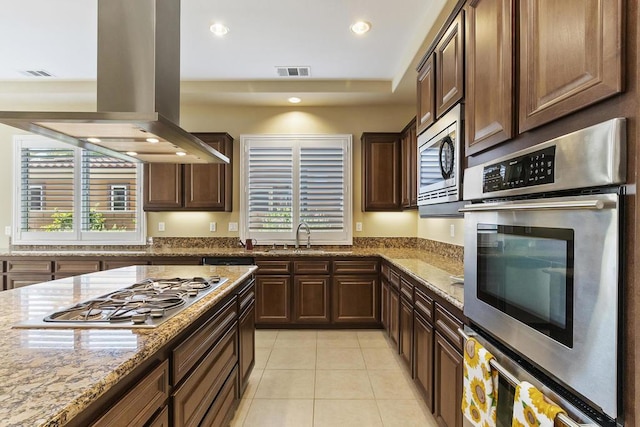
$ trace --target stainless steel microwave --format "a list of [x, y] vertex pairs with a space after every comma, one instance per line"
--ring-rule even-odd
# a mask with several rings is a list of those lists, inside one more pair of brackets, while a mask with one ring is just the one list
[[458, 104], [418, 137], [418, 206], [462, 200], [462, 189], [461, 185], [462, 175], [461, 152], [462, 134], [461, 105]]

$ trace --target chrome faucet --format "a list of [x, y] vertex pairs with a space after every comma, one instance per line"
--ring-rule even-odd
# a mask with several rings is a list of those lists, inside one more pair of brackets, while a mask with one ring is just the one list
[[295, 248], [299, 250], [299, 232], [301, 227], [303, 226], [306, 228], [307, 236], [307, 249], [311, 249], [310, 242], [310, 229], [309, 225], [305, 222], [303, 220], [298, 226], [296, 231], [295, 242]]

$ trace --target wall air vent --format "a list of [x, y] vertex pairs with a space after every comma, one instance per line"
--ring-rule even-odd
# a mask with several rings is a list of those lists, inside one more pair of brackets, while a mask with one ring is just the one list
[[280, 77], [310, 77], [310, 67], [306, 66], [276, 66], [277, 75]]
[[24, 70], [19, 72], [21, 73], [21, 74], [28, 77], [52, 77], [54, 76], [50, 73], [46, 71], [42, 70]]

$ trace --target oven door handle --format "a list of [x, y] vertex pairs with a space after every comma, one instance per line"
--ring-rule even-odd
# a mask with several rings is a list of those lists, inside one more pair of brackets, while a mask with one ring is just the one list
[[575, 209], [598, 210], [604, 209], [606, 206], [605, 202], [601, 200], [585, 200], [583, 201], [564, 201], [542, 202], [527, 202], [505, 203], [483, 203], [466, 205], [458, 211], [461, 212], [474, 212], [497, 211], [521, 211], [544, 210], [560, 210]]

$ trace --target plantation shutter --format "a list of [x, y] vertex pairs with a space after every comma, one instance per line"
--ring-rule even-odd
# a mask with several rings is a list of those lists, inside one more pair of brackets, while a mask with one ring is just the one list
[[21, 148], [20, 153], [21, 168], [20, 173], [20, 208], [21, 218], [20, 229], [25, 232], [32, 231], [73, 231], [73, 217], [74, 169], [75, 157], [73, 149], [50, 148]]
[[82, 231], [130, 231], [137, 229], [136, 219], [137, 195], [136, 164], [89, 151], [83, 151], [82, 162]]
[[340, 231], [344, 228], [345, 213], [344, 194], [345, 185], [344, 152], [342, 146], [311, 146], [303, 145], [300, 150], [300, 172], [299, 176], [300, 198], [300, 220], [307, 223], [312, 230]]
[[248, 150], [248, 173], [246, 190], [248, 203], [247, 210], [248, 228], [250, 232], [293, 232], [293, 197], [294, 193], [293, 170], [293, 147], [271, 145], [267, 146], [249, 145]]

